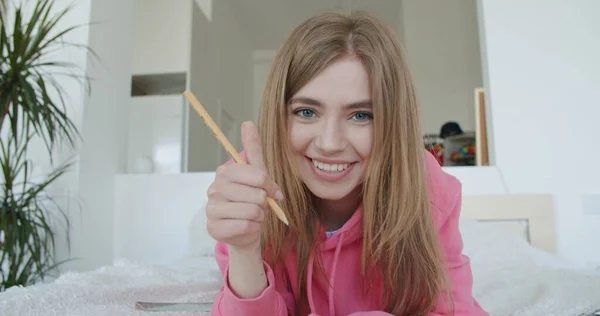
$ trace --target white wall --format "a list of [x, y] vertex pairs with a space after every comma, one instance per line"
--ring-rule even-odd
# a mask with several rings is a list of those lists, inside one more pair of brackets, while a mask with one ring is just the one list
[[70, 209], [70, 218], [73, 225], [73, 230], [71, 235], [72, 249], [70, 256], [78, 259], [66, 265], [67, 269], [85, 270], [112, 263], [114, 190], [113, 177], [126, 169], [127, 159], [127, 131], [128, 111], [124, 111], [129, 104], [130, 94], [132, 40], [134, 1], [103, 0], [91, 2], [91, 15], [80, 15], [71, 22], [82, 24], [92, 22], [99, 22], [90, 27], [88, 44], [100, 57], [100, 62], [92, 62], [88, 59], [86, 70], [88, 75], [93, 77], [91, 95], [84, 99], [84, 109], [81, 132], [84, 142], [78, 153], [80, 160], [77, 198], [82, 202], [81, 209]]
[[420, 0], [418, 1], [403, 1], [402, 11], [404, 44], [410, 69], [413, 75], [421, 108], [423, 121], [423, 129], [425, 133], [439, 133], [441, 125], [450, 120], [459, 122], [463, 130], [475, 131], [474, 105], [474, 88], [483, 86], [480, 54], [476, 4], [475, 0], [448, 1], [444, 0]]
[[[230, 1], [224, 1], [213, 2], [211, 23], [207, 28], [208, 32], [201, 29], [201, 25], [206, 25], [208, 21], [198, 13], [194, 13], [194, 32], [192, 38], [192, 44], [193, 50], [191, 64], [192, 69], [190, 86], [212, 117], [223, 128], [227, 125], [232, 126], [230, 131], [223, 131], [236, 148], [241, 149], [240, 128], [242, 121], [253, 119], [252, 92], [253, 78], [252, 49], [244, 30], [240, 26], [231, 9]], [[189, 109], [189, 136], [188, 171], [192, 172], [207, 171], [212, 171], [228, 157], [218, 154], [222, 152], [220, 144], [215, 140], [213, 135], [194, 111]], [[227, 119], [222, 122], [218, 119], [222, 117], [229, 117], [231, 121]]]
[[[192, 13], [191, 54], [190, 58], [189, 87], [212, 117], [216, 120], [218, 113], [218, 66], [216, 58], [218, 47], [214, 44], [219, 33], [215, 26], [198, 5], [194, 5]], [[220, 146], [201, 118], [189, 104], [186, 108], [187, 129], [186, 170], [203, 170], [213, 168], [217, 160], [217, 153]]]
[[207, 20], [210, 21], [212, 20], [212, 16], [213, 0], [194, 0], [196, 5], [204, 15]]
[[[72, 1], [60, 0], [54, 2], [56, 12], [72, 5], [71, 11], [57, 25], [57, 30], [75, 26], [81, 26], [64, 37], [65, 42], [88, 46], [99, 56], [99, 60], [88, 56], [85, 50], [70, 47], [55, 52], [50, 58], [54, 61], [67, 61], [76, 65], [91, 78], [91, 95], [86, 95], [80, 83], [67, 77], [59, 76], [55, 77], [65, 92], [68, 114], [80, 131], [84, 142], [74, 149], [58, 148], [54, 159], [59, 163], [68, 158], [77, 159], [72, 171], [59, 179], [49, 192], [66, 211], [72, 226], [70, 233], [71, 248], [67, 247], [64, 232], [64, 225], [57, 223], [55, 229], [57, 233], [57, 260], [76, 259], [61, 266], [62, 270], [87, 270], [112, 262], [114, 189], [113, 176], [126, 168], [127, 132], [127, 111], [123, 111], [129, 101], [130, 87], [132, 40], [133, 1], [104, 0], [100, 1], [80, 0]], [[46, 172], [50, 171], [49, 166], [36, 160], [34, 168]], [[31, 155], [46, 154], [44, 149], [32, 148]]]
[[182, 72], [187, 71], [190, 52], [191, 16], [192, 0], [165, 1], [161, 0], [136, 0], [136, 9], [134, 15], [134, 32], [133, 41], [135, 56], [133, 63], [133, 73], [139, 74]]
[[[463, 130], [475, 131], [474, 88], [483, 86], [480, 54], [476, 0], [447, 1], [443, 0], [421, 0], [417, 1], [403, 1], [398, 14], [374, 13], [396, 30], [406, 52], [410, 70], [413, 74], [422, 112], [424, 133], [439, 133], [441, 125], [450, 120], [458, 121]], [[253, 95], [254, 115], [256, 117], [270, 62], [275, 53], [274, 49], [254, 51], [254, 91]], [[363, 2], [357, 4], [360, 9], [369, 9], [369, 3]], [[396, 16], [399, 21], [392, 21], [391, 16]]]
[[254, 51], [253, 56], [253, 111], [252, 116], [256, 123], [257, 122], [263, 93], [268, 76], [270, 68], [271, 63], [275, 55], [275, 50], [262, 50], [260, 51]]
[[600, 10], [600, 2], [593, 0], [563, 1], [547, 1], [542, 5], [533, 2], [480, 0], [481, 10], [483, 15], [490, 95], [497, 167], [502, 170], [507, 188], [511, 192], [550, 192], [555, 194], [559, 253], [572, 260], [600, 263], [600, 252], [598, 252], [600, 215], [585, 215], [582, 205], [582, 194], [589, 193], [596, 195], [600, 194], [600, 168], [597, 163], [600, 152], [595, 131], [600, 113], [600, 63], [597, 58], [600, 54], [600, 21], [596, 18]]
[[214, 2], [213, 9], [213, 22], [218, 33], [216, 33], [215, 43], [218, 51], [217, 58], [219, 69], [217, 75], [219, 79], [218, 87], [220, 102], [223, 110], [234, 119], [234, 130], [228, 136], [235, 147], [241, 149], [240, 124], [244, 121], [252, 118], [253, 74], [253, 51], [246, 32], [240, 25], [231, 8], [232, 1], [222, 1]]

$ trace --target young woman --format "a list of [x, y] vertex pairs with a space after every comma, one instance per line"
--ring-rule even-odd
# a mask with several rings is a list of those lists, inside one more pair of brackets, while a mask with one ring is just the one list
[[[213, 306], [212, 315], [233, 316], [256, 315], [266, 316], [299, 315], [487, 315], [472, 297], [472, 277], [468, 258], [462, 254], [462, 241], [458, 226], [461, 201], [461, 185], [456, 179], [444, 173], [434, 158], [424, 150], [414, 89], [401, 47], [391, 30], [369, 14], [329, 12], [310, 17], [294, 30], [275, 56], [263, 96], [258, 129], [250, 121], [242, 125], [242, 140], [248, 165], [229, 163], [218, 168], [214, 182], [208, 190], [207, 225], [210, 234], [218, 241], [215, 254], [225, 282]], [[286, 226], [266, 206], [266, 197], [277, 199], [287, 215], [290, 225]]]

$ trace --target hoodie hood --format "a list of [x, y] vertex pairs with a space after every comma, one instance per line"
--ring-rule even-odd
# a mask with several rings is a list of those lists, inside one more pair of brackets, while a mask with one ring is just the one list
[[[337, 230], [333, 235], [328, 238], [326, 236], [326, 231], [320, 223], [317, 224], [317, 229], [321, 243], [321, 251], [326, 251], [334, 249], [340, 245], [349, 244], [362, 237], [362, 226], [363, 206], [361, 203], [353, 214], [340, 229]], [[344, 235], [343, 240], [340, 240], [342, 234]]]

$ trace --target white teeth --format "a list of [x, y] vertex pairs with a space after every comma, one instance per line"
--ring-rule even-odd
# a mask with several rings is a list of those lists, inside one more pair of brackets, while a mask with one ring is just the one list
[[314, 160], [312, 160], [314, 166], [321, 170], [322, 170], [330, 172], [339, 172], [343, 171], [348, 168], [349, 164], [328, 164]]

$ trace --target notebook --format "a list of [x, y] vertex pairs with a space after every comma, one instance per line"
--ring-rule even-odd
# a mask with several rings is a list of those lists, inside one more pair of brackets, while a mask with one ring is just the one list
[[153, 312], [175, 312], [179, 311], [190, 312], [210, 312], [213, 304], [210, 302], [189, 302], [185, 303], [167, 302], [136, 302], [135, 307], [138, 310]]

